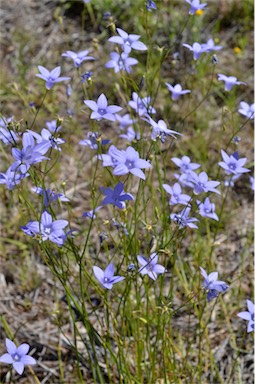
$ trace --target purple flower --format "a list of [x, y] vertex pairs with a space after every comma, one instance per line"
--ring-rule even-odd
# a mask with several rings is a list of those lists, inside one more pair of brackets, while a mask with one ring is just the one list
[[123, 138], [129, 141], [130, 142], [131, 142], [135, 140], [140, 140], [140, 133], [138, 132], [136, 133], [132, 127], [128, 127], [126, 134], [120, 134], [120, 138]]
[[146, 7], [149, 12], [153, 12], [152, 11], [157, 9], [157, 7], [154, 1], [150, 0], [148, 0], [146, 3]]
[[150, 105], [151, 99], [150, 97], [146, 97], [142, 99], [140, 98], [136, 92], [133, 92], [132, 94], [133, 100], [129, 101], [128, 104], [128, 105], [136, 111], [139, 115], [139, 116], [143, 116], [145, 114], [151, 114], [149, 115], [156, 113], [156, 110], [151, 106]]
[[193, 184], [190, 180], [190, 174], [188, 173], [182, 173], [181, 175], [177, 174], [174, 174], [174, 176], [180, 184], [184, 187], [189, 187], [193, 188]]
[[38, 67], [40, 74], [36, 74], [36, 76], [46, 81], [46, 89], [50, 90], [54, 85], [55, 83], [64, 81], [72, 79], [69, 77], [59, 77], [61, 72], [61, 67], [59, 66], [55, 68], [51, 71], [48, 70], [44, 67], [39, 65]]
[[101, 145], [105, 145], [111, 142], [111, 140], [101, 140], [101, 138], [98, 132], [88, 132], [87, 134], [87, 138], [89, 139], [82, 140], [78, 143], [85, 146], [89, 146], [92, 150], [93, 149], [97, 150], [98, 148], [98, 144], [100, 141]]
[[192, 92], [189, 90], [182, 90], [182, 86], [179, 84], [175, 84], [177, 85], [173, 86], [167, 82], [165, 83], [168, 89], [172, 94], [172, 100], [177, 100], [181, 97], [179, 96]]
[[46, 124], [47, 128], [51, 133], [55, 134], [55, 133], [60, 131], [62, 128], [62, 127], [57, 120], [53, 120], [51, 121], [47, 121]]
[[123, 29], [117, 28], [117, 33], [118, 31], [119, 36], [114, 36], [108, 39], [108, 41], [122, 45], [122, 49], [127, 53], [128, 53], [133, 49], [144, 51], [148, 49], [147, 48], [145, 44], [139, 41], [140, 35], [130, 34], [131, 35], [127, 34]]
[[148, 275], [149, 277], [155, 281], [157, 279], [158, 275], [159, 274], [163, 274], [166, 270], [162, 265], [158, 264], [157, 265], [158, 260], [158, 256], [157, 253], [152, 253], [147, 260], [144, 256], [138, 255], [137, 258], [138, 261], [141, 266], [138, 271], [143, 275], [149, 274]]
[[34, 365], [36, 364], [36, 360], [34, 358], [27, 354], [29, 350], [30, 346], [28, 344], [24, 343], [20, 345], [17, 347], [14, 342], [7, 338], [6, 339], [6, 348], [8, 353], [3, 354], [0, 358], [0, 363], [12, 364], [15, 371], [20, 375], [22, 374], [26, 365]]
[[227, 175], [233, 174], [234, 175], [238, 175], [243, 173], [250, 172], [250, 170], [242, 166], [246, 163], [247, 158], [238, 158], [238, 152], [234, 152], [232, 155], [228, 156], [226, 152], [223, 150], [221, 150], [222, 157], [224, 161], [222, 161], [218, 163], [220, 167], [222, 167], [225, 171]]
[[43, 150], [36, 145], [35, 144], [34, 138], [30, 132], [24, 132], [22, 139], [23, 147], [21, 150], [17, 148], [12, 148], [12, 155], [16, 161], [12, 164], [11, 169], [12, 170], [18, 171], [25, 174], [32, 164], [40, 162], [44, 160], [48, 160], [48, 158], [42, 155], [46, 154], [47, 148]]
[[134, 198], [132, 194], [124, 192], [124, 184], [120, 182], [115, 186], [113, 190], [110, 188], [100, 188], [100, 189], [105, 196], [106, 196], [102, 202], [102, 205], [111, 204], [118, 207], [118, 208], [123, 209], [126, 207], [125, 200], [134, 200]]
[[81, 65], [83, 61], [94, 60], [95, 60], [94, 57], [88, 56], [89, 51], [87, 50], [81, 51], [77, 53], [69, 50], [62, 54], [63, 57], [67, 57], [72, 59], [76, 68], [79, 68]]
[[249, 176], [250, 186], [253, 191], [255, 190], [254, 176], [253, 178], [253, 176]]
[[247, 85], [247, 84], [243, 82], [237, 81], [237, 78], [233, 76], [229, 76], [229, 77], [222, 74], [218, 74], [218, 80], [220, 81], [224, 81], [225, 83], [225, 89], [226, 91], [230, 91], [233, 87], [235, 85], [241, 85], [239, 84]]
[[97, 102], [96, 102], [92, 100], [85, 100], [84, 103], [93, 111], [90, 117], [91, 119], [95, 119], [98, 121], [104, 118], [111, 121], [115, 121], [116, 119], [114, 114], [122, 110], [122, 108], [118, 106], [114, 105], [109, 105], [108, 107], [108, 103], [107, 99], [104, 94], [102, 94], [98, 97]]
[[205, 51], [199, 43], [195, 42], [191, 47], [189, 44], [182, 44], [183, 46], [187, 48], [191, 51], [193, 52], [193, 56], [194, 60], [196, 60], [200, 58], [201, 54], [205, 52]]
[[200, 0], [184, 0], [189, 4], [190, 4], [191, 8], [190, 6], [189, 14], [193, 15], [195, 14], [197, 10], [202, 10], [206, 7], [207, 3], [201, 4], [200, 5]]
[[241, 101], [240, 104], [240, 108], [238, 110], [239, 113], [248, 118], [252, 120], [253, 118], [254, 120], [254, 103], [250, 105], [247, 103], [243, 101]]
[[125, 279], [125, 277], [121, 276], [114, 276], [114, 267], [113, 263], [110, 263], [106, 268], [104, 272], [101, 268], [100, 268], [96, 266], [93, 266], [93, 271], [95, 276], [102, 286], [104, 288], [108, 289], [112, 289], [113, 285], [114, 284], [121, 281]]
[[81, 74], [82, 81], [81, 79], [81, 83], [84, 83], [86, 81], [90, 81], [91, 79], [91, 75], [92, 77], [93, 72], [89, 71], [86, 71], [82, 76]]
[[215, 181], [208, 181], [208, 174], [207, 176], [206, 172], [201, 172], [198, 176], [195, 172], [191, 172], [190, 177], [190, 181], [194, 184], [193, 191], [195, 194], [199, 194], [203, 192], [214, 192], [218, 194], [220, 194], [220, 193], [216, 188], [220, 183], [221, 182]]
[[7, 189], [11, 190], [14, 189], [15, 186], [20, 183], [22, 179], [29, 176], [29, 174], [27, 173], [19, 173], [18, 171], [12, 170], [12, 166], [11, 166], [7, 169], [6, 173], [0, 173], [0, 184], [6, 184]]
[[207, 274], [205, 270], [201, 267], [200, 266], [201, 273], [205, 280], [202, 282], [202, 286], [207, 292], [207, 301], [210, 302], [210, 301], [218, 296], [218, 292], [226, 292], [226, 290], [230, 287], [223, 281], [218, 281], [218, 272], [213, 272], [208, 275]]
[[248, 311], [238, 313], [237, 316], [243, 319], [248, 321], [247, 332], [249, 333], [254, 331], [254, 312], [255, 306], [253, 302], [249, 300], [247, 300], [247, 303]]
[[16, 140], [17, 142], [19, 139], [19, 138], [15, 133], [14, 131], [9, 128], [9, 122], [10, 124], [13, 120], [13, 117], [8, 118], [0, 117], [0, 140], [3, 141], [4, 144], [16, 144]]
[[130, 126], [137, 122], [137, 120], [131, 119], [130, 114], [126, 114], [123, 116], [116, 114], [115, 116], [117, 121], [119, 122], [119, 127], [121, 130], [125, 129]]
[[199, 210], [199, 214], [204, 217], [208, 217], [213, 219], [217, 221], [220, 220], [215, 212], [215, 204], [211, 203], [209, 198], [207, 197], [203, 203], [197, 200], [197, 202]]
[[33, 236], [38, 233], [41, 237], [41, 241], [49, 240], [55, 243], [60, 246], [62, 246], [66, 237], [66, 233], [62, 230], [68, 225], [68, 220], [57, 220], [53, 221], [51, 215], [46, 211], [44, 211], [41, 216], [41, 222], [33, 221], [29, 222], [26, 226], [20, 228], [28, 235]]
[[199, 220], [195, 218], [191, 217], [188, 217], [189, 214], [191, 209], [190, 207], [185, 207], [180, 213], [176, 214], [177, 213], [172, 213], [170, 216], [171, 220], [173, 220], [181, 229], [187, 226], [191, 228], [198, 228], [196, 224], [194, 224], [194, 222], [198, 222]]
[[146, 121], [152, 126], [152, 130], [151, 139], [155, 141], [158, 137], [160, 138], [163, 143], [165, 141], [165, 137], [169, 135], [170, 136], [174, 137], [176, 139], [175, 135], [179, 135], [182, 136], [182, 134], [178, 132], [171, 130], [168, 129], [166, 123], [165, 124], [164, 120], [160, 120], [157, 122], [156, 122], [148, 115], [142, 119]]
[[190, 173], [190, 172], [195, 170], [199, 168], [201, 165], [197, 163], [191, 163], [191, 159], [187, 156], [184, 156], [180, 159], [175, 157], [171, 159], [180, 169], [182, 173]]
[[182, 195], [182, 190], [180, 184], [176, 183], [175, 183], [173, 187], [172, 187], [167, 184], [163, 184], [163, 187], [167, 193], [171, 195], [171, 197], [169, 203], [170, 205], [181, 204], [190, 206], [189, 205], [190, 200], [191, 202], [191, 198], [189, 195], [183, 194]]
[[87, 217], [93, 220], [96, 219], [96, 212], [98, 212], [102, 207], [103, 206], [99, 206], [94, 209], [86, 212], [84, 212], [82, 216], [86, 218]]
[[104, 160], [103, 161], [103, 166], [114, 166], [113, 174], [118, 176], [128, 174], [129, 172], [138, 177], [145, 180], [145, 173], [140, 169], [147, 168], [151, 168], [151, 164], [147, 161], [139, 157], [139, 153], [132, 147], [130, 146], [125, 150], [118, 150], [113, 144], [109, 149], [108, 155], [101, 155], [100, 159]]
[[132, 71], [131, 65], [132, 66], [138, 64], [138, 60], [135, 59], [128, 56], [128, 54], [124, 52], [121, 54], [116, 53], [118, 52], [111, 52], [110, 55], [111, 60], [106, 63], [105, 66], [107, 68], [113, 68], [115, 73], [117, 73], [123, 70], [127, 72], [127, 73], [131, 73]]
[[43, 203], [45, 207], [47, 207], [54, 201], [68, 202], [69, 200], [64, 194], [58, 193], [50, 189], [48, 189], [46, 190], [40, 187], [34, 187], [33, 186], [32, 191], [40, 195], [43, 195]]
[[210, 52], [217, 51], [222, 49], [222, 46], [218, 46], [214, 44], [214, 41], [211, 37], [207, 42], [206, 44], [201, 44], [202, 49], [206, 52], [208, 53]]
[[37, 133], [30, 130], [27, 131], [35, 138], [38, 145], [37, 146], [37, 151], [42, 152], [40, 153], [45, 153], [51, 148], [55, 149], [56, 150], [61, 151], [61, 148], [58, 146], [66, 142], [63, 139], [54, 137], [50, 131], [44, 128], [43, 128], [41, 132], [41, 135]]

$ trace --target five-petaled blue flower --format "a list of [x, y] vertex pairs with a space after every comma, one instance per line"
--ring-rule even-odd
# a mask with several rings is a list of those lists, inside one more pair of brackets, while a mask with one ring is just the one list
[[191, 8], [190, 6], [189, 14], [193, 15], [197, 12], [195, 11], [202, 10], [206, 7], [207, 3], [201, 4], [200, 5], [200, 0], [184, 0], [189, 4], [190, 4]]
[[123, 109], [122, 108], [118, 106], [114, 105], [108, 105], [108, 102], [106, 97], [103, 93], [98, 97], [97, 102], [96, 102], [92, 100], [84, 100], [84, 103], [93, 111], [90, 117], [92, 119], [100, 120], [104, 118], [105, 119], [112, 121], [116, 121], [115, 114], [116, 113]]
[[230, 287], [223, 281], [218, 281], [218, 272], [213, 272], [208, 275], [207, 274], [205, 270], [201, 267], [200, 266], [201, 273], [205, 280], [202, 282], [202, 286], [207, 292], [207, 301], [209, 302], [213, 299], [217, 297], [219, 292], [226, 292], [226, 290]]
[[127, 72], [128, 73], [132, 72], [132, 66], [138, 64], [138, 60], [134, 58], [127, 56], [129, 55], [125, 52], [119, 54], [116, 52], [111, 52], [110, 55], [111, 60], [108, 61], [105, 65], [106, 68], [113, 68], [115, 73], [117, 73], [123, 70]]
[[199, 168], [201, 165], [197, 163], [192, 163], [190, 158], [188, 156], [184, 156], [180, 159], [175, 157], [171, 159], [180, 169], [182, 173], [190, 173], [190, 172], [195, 170]]
[[20, 345], [17, 347], [14, 342], [7, 338], [6, 339], [6, 348], [8, 353], [4, 353], [0, 358], [0, 363], [12, 364], [15, 371], [20, 375], [22, 374], [26, 365], [34, 365], [36, 364], [36, 360], [34, 358], [27, 354], [29, 350], [30, 346], [28, 344], [24, 343]]
[[139, 41], [140, 35], [126, 33], [125, 31], [119, 28], [116, 28], [117, 32], [118, 32], [119, 36], [114, 36], [109, 38], [108, 41], [122, 45], [122, 49], [127, 53], [129, 53], [132, 49], [144, 51], [148, 49], [147, 48], [145, 44]]
[[222, 161], [218, 163], [220, 167], [222, 167], [225, 171], [227, 175], [233, 174], [234, 175], [238, 175], [243, 173], [250, 172], [250, 170], [242, 166], [246, 163], [247, 158], [240, 158], [239, 160], [238, 153], [239, 152], [234, 152], [232, 155], [228, 156], [226, 152], [223, 150], [221, 150], [222, 157], [224, 161]]
[[218, 74], [218, 80], [220, 81], [224, 81], [225, 83], [225, 89], [226, 91], [230, 91], [233, 87], [235, 85], [239, 85], [243, 84], [244, 85], [248, 85], [245, 82], [237, 81], [237, 78], [233, 76], [226, 76], [223, 74]]
[[246, 102], [242, 101], [240, 103], [240, 108], [238, 110], [239, 113], [248, 118], [252, 120], [254, 119], [254, 103], [250, 105]]
[[254, 313], [255, 307], [254, 303], [250, 300], [247, 300], [247, 303], [248, 311], [241, 312], [237, 314], [237, 316], [243, 319], [248, 321], [247, 330], [248, 334], [249, 333], [254, 331]]
[[167, 82], [165, 83], [168, 89], [172, 94], [171, 98], [173, 99], [171, 100], [177, 100], [181, 97], [179, 96], [190, 93], [191, 91], [187, 89], [188, 90], [183, 90], [181, 85], [179, 84], [175, 84], [177, 85], [173, 86], [169, 83]]
[[156, 253], [152, 253], [149, 257], [149, 258], [139, 255], [137, 257], [138, 263], [142, 266], [139, 268], [139, 272], [143, 275], [149, 274], [148, 275], [149, 277], [155, 281], [157, 279], [158, 275], [159, 274], [163, 274], [166, 270], [162, 265], [158, 264], [157, 265], [158, 259], [158, 254]]
[[201, 216], [211, 218], [217, 221], [220, 220], [215, 212], [215, 204], [210, 202], [210, 200], [208, 196], [203, 203], [197, 200], [198, 207], [199, 209], [199, 213]]
[[100, 188], [100, 189], [105, 196], [106, 196], [102, 202], [102, 205], [112, 204], [112, 205], [116, 206], [121, 209], [123, 209], [126, 207], [125, 200], [134, 200], [134, 198], [132, 194], [124, 192], [124, 184], [120, 182], [115, 186], [113, 190], [110, 188], [103, 188], [105, 187]]
[[31, 221], [25, 226], [20, 227], [26, 234], [30, 236], [34, 236], [37, 234], [41, 236], [41, 241], [49, 240], [55, 243], [61, 247], [64, 243], [66, 238], [66, 234], [63, 230], [68, 224], [68, 220], [57, 220], [53, 221], [52, 217], [47, 211], [43, 211], [40, 222], [38, 221]]
[[206, 52], [206, 51], [199, 43], [195, 42], [194, 42], [192, 46], [188, 44], [181, 44], [185, 47], [189, 49], [189, 50], [193, 52], [193, 56], [194, 60], [198, 60], [200, 57], [202, 53]]
[[190, 178], [189, 180], [193, 183], [194, 187], [193, 188], [194, 194], [199, 194], [203, 192], [214, 192], [218, 194], [220, 194], [220, 192], [215, 188], [221, 183], [217, 181], [208, 181], [208, 174], [207, 176], [206, 172], [201, 172], [198, 176], [195, 172], [191, 172], [190, 174]]
[[167, 193], [169, 193], [171, 196], [169, 203], [171, 205], [180, 204], [189, 206], [189, 202], [191, 201], [191, 197], [190, 196], [186, 194], [182, 194], [182, 190], [180, 185], [179, 183], [175, 183], [172, 187], [167, 184], [163, 184], [163, 187]]
[[114, 284], [121, 281], [125, 279], [125, 277], [121, 276], [114, 276], [114, 267], [113, 263], [110, 263], [106, 268], [104, 272], [101, 268], [100, 268], [96, 266], [93, 266], [93, 271], [95, 275], [95, 276], [102, 286], [104, 288], [108, 289], [112, 289], [113, 285]]
[[179, 226], [180, 230], [181, 229], [185, 227], [193, 228], [197, 229], [198, 228], [196, 224], [193, 223], [199, 221], [197, 218], [191, 217], [188, 216], [190, 212], [191, 208], [190, 207], [186, 207], [179, 213], [173, 213], [170, 215], [170, 219], [174, 221], [175, 224]]
[[113, 174], [118, 176], [128, 174], [129, 172], [138, 177], [145, 180], [145, 174], [141, 169], [147, 168], [151, 168], [151, 164], [146, 160], [140, 158], [138, 152], [134, 148], [130, 146], [125, 150], [118, 150], [113, 144], [109, 149], [108, 154], [99, 155], [99, 159], [103, 161], [103, 166], [110, 166], [114, 167]]
[[38, 67], [40, 74], [36, 74], [36, 76], [46, 81], [46, 89], [50, 90], [54, 85], [55, 83], [64, 81], [72, 79], [69, 77], [60, 77], [61, 69], [61, 67], [59, 66], [55, 68], [51, 71], [48, 70], [44, 67], [39, 65]]
[[72, 59], [76, 68], [79, 68], [81, 65], [83, 61], [94, 60], [95, 60], [94, 57], [88, 56], [89, 51], [87, 50], [81, 51], [77, 53], [69, 50], [62, 54], [63, 57], [67, 57]]
[[156, 112], [156, 110], [150, 105], [151, 99], [150, 97], [145, 97], [141, 99], [136, 92], [133, 92], [132, 94], [133, 100], [129, 101], [128, 104], [128, 105], [136, 111], [139, 115], [140, 116], [142, 116], [146, 114], [155, 114]]

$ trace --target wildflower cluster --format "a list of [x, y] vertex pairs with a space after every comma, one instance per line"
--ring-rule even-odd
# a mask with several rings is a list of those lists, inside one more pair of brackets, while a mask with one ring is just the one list
[[[248, 159], [231, 150], [234, 134], [226, 146], [223, 142], [213, 148], [217, 160], [209, 159], [207, 166], [198, 155], [200, 149], [187, 150], [184, 143], [190, 140], [186, 122], [189, 116], [201, 106], [201, 102], [182, 119], [177, 114], [194, 100], [199, 89], [199, 83], [192, 82], [188, 70], [185, 79], [179, 77], [159, 78], [159, 83], [155, 91], [154, 78], [142, 62], [147, 57], [148, 68], [155, 45], [149, 34], [130, 34], [119, 27], [115, 28], [112, 17], [108, 16], [113, 34], [107, 41], [107, 46], [114, 46], [109, 62], [103, 64], [103, 70], [112, 69], [111, 74], [118, 84], [111, 93], [102, 83], [100, 91], [91, 85], [96, 79], [90, 70], [98, 71], [97, 63], [100, 59], [91, 47], [78, 46], [78, 51], [67, 50], [60, 55], [70, 68], [70, 76], [61, 77], [61, 66], [54, 67], [38, 65], [38, 86], [45, 87], [41, 105], [29, 123], [21, 124], [21, 129], [15, 129], [15, 118], [1, 116], [0, 121], [0, 137], [8, 163], [0, 174], [0, 182], [10, 195], [17, 192], [27, 208], [27, 219], [21, 218], [20, 235], [41, 250], [42, 259], [61, 284], [68, 298], [68, 309], [75, 308], [87, 329], [91, 346], [87, 347], [89, 359], [97, 364], [99, 345], [103, 346], [106, 357], [111, 349], [111, 322], [114, 313], [113, 327], [118, 325], [119, 313], [123, 311], [122, 325], [133, 335], [142, 323], [146, 324], [148, 339], [150, 323], [149, 297], [157, 303], [167, 297], [175, 309], [171, 312], [164, 309], [157, 325], [162, 330], [178, 310], [192, 303], [196, 311], [200, 304], [208, 302], [200, 313], [212, 306], [211, 302], [230, 290], [230, 283], [218, 279], [220, 267], [214, 252], [229, 189], [235, 187], [235, 182], [250, 172]], [[49, 94], [53, 93], [58, 83], [66, 82], [66, 119], [50, 120], [41, 125], [37, 117], [41, 112]], [[28, 354], [30, 346], [25, 343], [17, 347], [12, 340], [6, 338], [6, 352], [0, 358], [0, 363], [10, 364], [20, 376], [26, 365], [36, 365], [36, 360]], [[191, 61], [193, 75], [205, 57], [221, 51], [224, 45], [215, 45], [216, 40], [207, 37], [200, 43], [192, 41], [180, 45], [180, 54], [186, 48], [194, 55]], [[197, 258], [191, 259], [187, 269], [183, 249], [185, 236], [190, 241], [200, 233], [208, 239], [208, 255], [201, 255], [198, 243]], [[248, 85], [236, 77], [214, 73], [206, 98], [212, 89], [227, 98], [234, 85]], [[83, 95], [79, 106], [83, 119], [82, 136], [78, 139], [74, 127], [70, 138], [65, 127], [71, 124], [75, 127], [77, 112], [68, 108], [77, 83]], [[98, 308], [93, 307], [90, 292], [94, 290], [101, 298], [106, 314], [102, 324], [105, 333], [95, 330], [90, 321], [91, 313], [99, 322]], [[254, 106], [240, 98], [236, 107], [238, 120], [249, 124], [254, 117]], [[65, 166], [71, 181], [76, 177], [75, 186], [68, 191], [65, 187], [65, 181], [53, 187], [50, 174]], [[69, 142], [78, 146], [79, 165], [77, 175], [73, 174], [69, 162], [60, 162], [66, 156], [70, 160]], [[187, 16], [192, 20], [208, 6], [198, 0], [184, 0], [184, 6], [190, 6]], [[238, 317], [248, 321], [247, 333], [254, 331], [254, 303], [247, 299], [248, 311], [237, 313]], [[143, 11], [148, 21], [158, 10], [158, 2], [146, 1]], [[71, 319], [74, 329], [74, 348], [80, 357], [76, 338], [78, 334], [76, 320], [72, 313]], [[127, 305], [136, 305], [134, 319], [128, 319]], [[146, 71], [145, 83], [138, 86], [137, 77], [141, 70]], [[185, 292], [174, 288], [178, 277], [185, 282]], [[172, 107], [173, 114], [158, 103], [166, 94], [166, 105]], [[147, 297], [146, 319], [138, 314]], [[94, 13], [89, 0], [84, 0], [84, 11], [87, 6], [93, 19]], [[87, 187], [84, 202], [75, 194]], [[200, 265], [206, 266], [207, 261], [213, 272], [207, 273]], [[225, 92], [220, 92], [220, 81], [225, 83]], [[254, 191], [254, 178], [250, 175], [249, 182]], [[142, 362], [138, 347], [139, 367], [147, 364]], [[187, 295], [184, 304], [175, 304]], [[86, 298], [93, 309], [88, 312]], [[120, 331], [120, 326], [114, 335], [114, 342]], [[103, 377], [97, 371], [95, 381]], [[82, 76], [80, 69], [89, 66]], [[77, 183], [84, 176], [86, 183]], [[72, 262], [76, 266], [70, 274]], [[192, 240], [188, 252], [194, 246]], [[141, 63], [137, 58], [143, 56]]]

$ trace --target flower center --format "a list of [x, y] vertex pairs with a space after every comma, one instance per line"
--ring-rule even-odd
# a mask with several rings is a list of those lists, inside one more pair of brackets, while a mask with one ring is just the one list
[[231, 170], [235, 170], [236, 168], [236, 164], [232, 163], [231, 164], [230, 162], [229, 167]]
[[13, 360], [18, 361], [20, 360], [20, 356], [17, 354], [13, 354], [15, 355], [12, 355]]
[[100, 108], [99, 107], [98, 112], [100, 115], [104, 115], [106, 112], [106, 110], [102, 108]]
[[51, 232], [51, 227], [46, 227], [44, 230], [45, 234], [49, 235]]
[[128, 169], [130, 169], [134, 168], [134, 162], [129, 160], [127, 160], [125, 164], [126, 165]]
[[111, 280], [109, 278], [105, 277], [104, 278], [104, 283], [107, 283]]

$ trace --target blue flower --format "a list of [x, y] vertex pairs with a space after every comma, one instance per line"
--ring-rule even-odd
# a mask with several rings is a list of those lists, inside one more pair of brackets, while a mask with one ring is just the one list
[[157, 9], [157, 7], [154, 1], [150, 0], [148, 0], [146, 3], [146, 7], [149, 12], [153, 12], [152, 11]]
[[10, 124], [13, 120], [13, 117], [8, 118], [0, 117], [0, 140], [2, 140], [4, 144], [10, 144], [15, 145], [18, 140], [19, 142], [19, 137], [16, 135], [14, 131], [9, 128], [9, 122]]
[[188, 44], [182, 44], [183, 46], [187, 48], [191, 51], [193, 52], [193, 56], [194, 60], [195, 60], [199, 59], [202, 53], [206, 52], [206, 51], [199, 43], [195, 42], [192, 46]]
[[63, 245], [66, 238], [66, 234], [63, 230], [68, 224], [68, 220], [57, 220], [53, 221], [51, 215], [46, 211], [44, 211], [41, 216], [41, 221], [31, 221], [25, 226], [20, 227], [26, 234], [30, 236], [34, 236], [37, 234], [41, 236], [41, 241], [49, 240], [60, 246]]
[[110, 166], [114, 167], [113, 174], [118, 176], [128, 174], [129, 172], [138, 177], [145, 180], [145, 174], [141, 169], [147, 168], [151, 168], [151, 164], [147, 161], [139, 157], [139, 153], [132, 147], [130, 146], [125, 150], [119, 150], [113, 145], [109, 148], [108, 155], [102, 154], [104, 155], [99, 155], [99, 159], [103, 161], [103, 166]]
[[218, 74], [218, 80], [220, 81], [224, 81], [225, 83], [225, 89], [226, 91], [230, 91], [233, 87], [235, 85], [239, 85], [243, 84], [244, 85], [248, 85], [245, 82], [237, 81], [237, 78], [233, 76], [228, 76], [230, 77], [223, 75], [225, 74]]
[[105, 66], [107, 68], [113, 68], [115, 73], [117, 73], [123, 70], [127, 72], [128, 73], [130, 73], [132, 70], [131, 66], [138, 64], [138, 60], [134, 58], [128, 56], [128, 54], [124, 52], [121, 54], [116, 53], [118, 52], [111, 52], [110, 55], [111, 60], [106, 63]]
[[202, 49], [206, 52], [208, 53], [210, 52], [217, 51], [222, 49], [222, 46], [218, 46], [214, 44], [214, 40], [212, 38], [208, 40], [206, 44], [201, 44]]
[[27, 173], [21, 173], [16, 170], [12, 170], [12, 166], [11, 166], [7, 169], [6, 173], [0, 173], [0, 184], [6, 184], [7, 189], [11, 190], [14, 189], [15, 186], [20, 183], [22, 179], [29, 176], [29, 174]]
[[125, 208], [126, 206], [124, 201], [127, 200], [134, 200], [134, 198], [132, 194], [124, 192], [124, 187], [123, 183], [120, 182], [115, 186], [113, 190], [110, 188], [100, 188], [100, 189], [105, 196], [106, 196], [102, 202], [102, 205], [111, 204], [121, 209]]
[[50, 189], [48, 189], [46, 190], [40, 187], [34, 187], [33, 186], [32, 191], [40, 195], [43, 195], [43, 201], [44, 207], [47, 207], [54, 201], [69, 202], [69, 200], [64, 194], [58, 193]]
[[194, 194], [199, 194], [203, 192], [214, 192], [218, 194], [220, 194], [220, 192], [214, 187], [216, 187], [221, 183], [217, 181], [208, 181], [208, 174], [207, 176], [206, 172], [201, 172], [198, 176], [195, 172], [191, 172], [190, 174], [190, 178], [189, 180], [193, 183], [194, 187], [193, 188]]
[[189, 14], [193, 15], [197, 12], [195, 11], [202, 10], [206, 7], [207, 3], [201, 4], [200, 5], [200, 0], [184, 0], [189, 4], [190, 4], [191, 8], [190, 6]]
[[172, 94], [172, 100], [177, 100], [181, 97], [179, 96], [190, 93], [191, 91], [187, 89], [188, 90], [183, 90], [181, 85], [179, 84], [175, 84], [177, 85], [173, 86], [167, 82], [165, 83], [168, 89]]
[[209, 197], [207, 197], [203, 203], [197, 200], [198, 207], [199, 209], [199, 213], [201, 216], [211, 218], [217, 221], [220, 220], [215, 212], [215, 204], [211, 203]]
[[182, 195], [182, 190], [180, 185], [179, 183], [175, 183], [173, 187], [172, 187], [167, 184], [163, 184], [163, 187], [167, 193], [169, 193], [171, 196], [169, 203], [170, 205], [181, 204], [190, 206], [189, 205], [190, 200], [191, 202], [191, 198], [189, 195], [183, 194]]
[[101, 142], [101, 145], [105, 145], [111, 142], [111, 140], [101, 140], [101, 138], [98, 132], [88, 132], [87, 135], [87, 139], [83, 140], [80, 141], [79, 144], [90, 147], [92, 149], [97, 150], [98, 148], [98, 143]]
[[116, 121], [115, 114], [116, 113], [123, 109], [122, 108], [118, 106], [114, 105], [108, 105], [108, 102], [106, 97], [103, 93], [98, 97], [97, 102], [96, 102], [92, 100], [84, 100], [84, 103], [93, 111], [90, 117], [91, 119], [102, 120], [103, 118], [112, 121]]
[[180, 159], [175, 157], [171, 159], [180, 169], [182, 173], [190, 173], [190, 172], [195, 170], [199, 168], [201, 165], [197, 163], [192, 163], [190, 158], [188, 156], [184, 156]]
[[114, 284], [121, 281], [125, 279], [125, 277], [121, 276], [114, 276], [114, 267], [113, 263], [110, 263], [106, 268], [104, 272], [101, 268], [100, 268], [96, 266], [93, 266], [93, 271], [95, 275], [95, 276], [102, 286], [104, 288], [108, 289], [112, 289], [113, 285]]
[[29, 350], [30, 346], [28, 344], [24, 343], [17, 347], [14, 342], [7, 338], [6, 339], [6, 348], [8, 353], [3, 354], [0, 358], [0, 363], [12, 364], [15, 371], [20, 375], [22, 374], [26, 365], [34, 365], [36, 364], [36, 360], [32, 357], [27, 354]]
[[189, 207], [185, 207], [180, 213], [176, 214], [177, 213], [172, 213], [170, 216], [171, 220], [173, 220], [174, 221], [176, 225], [178, 225], [181, 229], [185, 227], [193, 228], [197, 229], [198, 228], [196, 224], [194, 224], [194, 222], [198, 222], [199, 220], [193, 217], [189, 217], [188, 215], [189, 215], [191, 208]]
[[243, 319], [248, 321], [247, 330], [248, 334], [249, 333], [254, 331], [254, 314], [255, 306], [253, 302], [249, 300], [247, 300], [247, 303], [248, 311], [238, 313], [237, 316]]
[[154, 142], [158, 137], [163, 142], [165, 141], [165, 137], [167, 136], [171, 136], [175, 138], [176, 140], [176, 135], [184, 136], [181, 133], [171, 130], [168, 129], [166, 124], [164, 120], [162, 120], [162, 119], [157, 122], [152, 119], [147, 113], [146, 116], [146, 117], [142, 119], [146, 121], [150, 124], [152, 128], [151, 138]]
[[208, 275], [207, 274], [205, 270], [201, 267], [200, 266], [201, 273], [205, 280], [202, 282], [202, 286], [207, 292], [207, 299], [208, 303], [210, 301], [218, 296], [218, 292], [226, 292], [226, 290], [230, 287], [223, 281], [218, 281], [218, 272], [213, 272]]
[[156, 113], [156, 110], [151, 106], [150, 105], [151, 99], [150, 97], [146, 97], [141, 99], [136, 92], [133, 92], [132, 94], [133, 100], [129, 101], [128, 104], [128, 105], [136, 111], [139, 115], [140, 116], [142, 116], [146, 114], [151, 114], [149, 115]]
[[77, 53], [69, 50], [62, 54], [63, 57], [67, 57], [72, 59], [76, 68], [79, 68], [81, 65], [83, 61], [94, 60], [95, 60], [94, 57], [88, 56], [89, 51], [87, 50], [81, 51]]
[[240, 103], [240, 109], [239, 107], [238, 112], [247, 118], [251, 119], [252, 121], [254, 118], [254, 103], [250, 105], [246, 102], [242, 101]]
[[158, 275], [159, 274], [163, 274], [166, 270], [162, 265], [158, 264], [157, 265], [158, 260], [158, 256], [157, 253], [152, 253], [147, 260], [144, 256], [138, 255], [137, 258], [138, 261], [141, 266], [138, 271], [143, 275], [148, 274], [149, 277], [155, 281], [157, 279]]
[[128, 34], [123, 30], [119, 28], [116, 28], [117, 32], [118, 32], [119, 36], [114, 36], [108, 39], [109, 42], [111, 42], [122, 45], [122, 49], [127, 53], [129, 53], [132, 49], [144, 51], [148, 49], [147, 48], [145, 44], [139, 41], [140, 35], [130, 34], [131, 35]]
[[218, 163], [220, 167], [222, 167], [225, 171], [227, 175], [238, 175], [251, 171], [248, 169], [243, 167], [247, 160], [247, 158], [240, 158], [239, 160], [238, 152], [234, 152], [232, 155], [228, 156], [226, 152], [223, 150], [221, 150], [222, 157], [224, 161], [222, 161]]
[[69, 77], [60, 77], [61, 69], [61, 67], [59, 66], [55, 68], [51, 71], [48, 70], [44, 67], [39, 65], [38, 67], [40, 74], [36, 74], [36, 76], [46, 81], [46, 89], [50, 90], [54, 85], [55, 83], [64, 81], [72, 79]]

